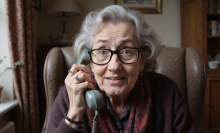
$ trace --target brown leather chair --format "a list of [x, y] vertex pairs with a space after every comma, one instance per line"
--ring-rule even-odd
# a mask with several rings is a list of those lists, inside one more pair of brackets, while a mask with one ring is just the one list
[[[197, 49], [192, 47], [186, 48], [174, 48], [162, 47], [161, 53], [158, 57], [154, 67], [153, 66], [154, 71], [165, 75], [169, 77], [178, 85], [179, 89], [183, 94], [190, 110], [196, 123], [197, 127], [197, 133], [209, 133], [203, 126], [203, 105], [205, 92], [206, 82], [206, 70], [203, 58]], [[71, 68], [72, 64], [76, 62], [76, 58], [74, 57], [72, 47], [68, 47], [58, 48], [52, 48], [48, 54], [45, 62], [44, 69], [44, 80], [46, 96], [46, 100], [47, 107], [46, 112], [46, 116], [42, 132], [44, 132], [49, 122], [50, 116], [50, 111], [54, 101], [57, 95], [57, 90], [62, 83], [63, 83], [69, 69]]]

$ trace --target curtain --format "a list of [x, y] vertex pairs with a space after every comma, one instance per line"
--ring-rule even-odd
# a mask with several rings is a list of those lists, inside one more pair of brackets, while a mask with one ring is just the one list
[[13, 62], [20, 61], [22, 65], [13, 70], [13, 81], [14, 85], [15, 95], [19, 103], [19, 106], [16, 111], [16, 116], [15, 120], [16, 126], [16, 133], [39, 133], [40, 131], [38, 102], [37, 89], [36, 63], [36, 48], [34, 32], [34, 12], [33, 4], [32, 0], [5, 0], [6, 8], [6, 20], [8, 36], [8, 43], [11, 63], [13, 67]]

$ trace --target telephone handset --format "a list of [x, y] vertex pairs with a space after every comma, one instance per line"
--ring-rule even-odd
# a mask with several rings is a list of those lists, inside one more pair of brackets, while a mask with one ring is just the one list
[[[87, 105], [90, 109], [94, 111], [102, 109], [104, 106], [104, 100], [101, 94], [98, 90], [90, 90], [88, 87], [86, 90], [85, 88], [84, 94], [85, 100]], [[86, 65], [90, 63], [90, 58], [88, 53], [88, 49], [84, 48], [78, 58], [76, 63], [78, 64], [82, 64]], [[98, 113], [97, 111], [96, 113]]]

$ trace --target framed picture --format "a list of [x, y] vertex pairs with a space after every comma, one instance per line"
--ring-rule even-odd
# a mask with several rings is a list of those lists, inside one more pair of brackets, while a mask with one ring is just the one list
[[115, 0], [115, 2], [117, 5], [121, 5], [122, 6], [130, 9], [134, 9], [146, 14], [161, 14], [162, 12], [162, 0]]
[[38, 10], [41, 10], [41, 1], [39, 0], [33, 0], [34, 2], [34, 8]]

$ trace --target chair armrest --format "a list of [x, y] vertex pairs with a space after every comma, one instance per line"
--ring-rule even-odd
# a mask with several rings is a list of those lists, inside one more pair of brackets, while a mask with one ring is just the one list
[[42, 131], [43, 132], [45, 131], [48, 125], [50, 117], [50, 111], [54, 101], [58, 93], [58, 89], [62, 83], [64, 83], [65, 74], [63, 73], [64, 71], [64, 61], [62, 52], [60, 48], [56, 47], [57, 48], [52, 48], [49, 52], [46, 58], [44, 66], [44, 81], [46, 100], [46, 114], [44, 124]]
[[185, 59], [186, 65], [186, 79], [187, 89], [187, 103], [189, 108], [198, 127], [202, 127], [203, 125], [203, 110], [204, 100], [206, 85], [206, 70], [204, 60], [201, 54], [196, 48], [192, 47], [188, 47], [187, 49], [186, 47], [186, 55]]

